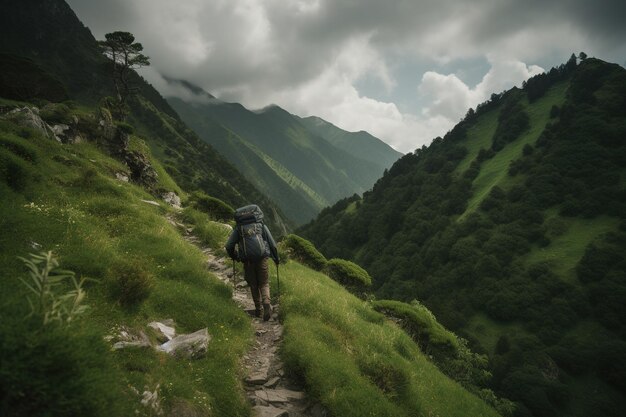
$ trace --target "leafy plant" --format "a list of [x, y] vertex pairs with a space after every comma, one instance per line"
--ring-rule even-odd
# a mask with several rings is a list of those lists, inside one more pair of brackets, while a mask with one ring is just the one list
[[290, 256], [315, 270], [320, 271], [326, 266], [327, 260], [315, 247], [311, 242], [294, 234], [289, 234], [283, 240], [282, 244]]
[[366, 287], [371, 286], [371, 277], [365, 270], [353, 262], [342, 259], [333, 258], [327, 262], [325, 269], [329, 276], [340, 283], [349, 287]]
[[[54, 322], [64, 325], [68, 325], [88, 309], [87, 305], [82, 304], [86, 296], [83, 286], [86, 278], [77, 281], [74, 272], [60, 269], [58, 260], [53, 256], [52, 251], [30, 254], [29, 258], [19, 257], [29, 270], [29, 280], [20, 278], [21, 282], [28, 288], [32, 295], [27, 298], [31, 308], [31, 315], [40, 316], [44, 325]], [[64, 284], [69, 281], [74, 287], [67, 292]]]

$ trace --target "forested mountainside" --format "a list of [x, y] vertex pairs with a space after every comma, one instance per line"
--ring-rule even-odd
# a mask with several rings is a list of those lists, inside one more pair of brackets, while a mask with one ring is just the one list
[[[13, 80], [20, 79], [26, 84], [41, 84], [41, 80], [47, 80], [54, 86], [62, 85], [68, 96], [46, 96], [51, 102], [68, 98], [82, 105], [98, 105], [104, 96], [112, 95], [113, 87], [108, 65], [90, 31], [81, 23], [68, 5], [63, 0], [25, 0], [17, 2], [3, 2], [0, 17], [0, 51], [3, 63], [2, 90], [15, 92]], [[260, 192], [231, 164], [185, 125], [163, 97], [150, 85], [133, 72], [130, 79], [138, 90], [137, 98], [130, 102], [131, 110], [128, 120], [135, 128], [137, 133], [160, 160], [165, 170], [182, 186], [189, 191], [200, 190], [235, 207], [255, 202], [265, 209], [269, 225], [280, 235], [292, 227], [290, 222], [270, 199]], [[36, 69], [25, 72], [22, 67], [4, 65], [17, 60], [23, 63], [25, 59], [30, 60]], [[30, 98], [27, 89], [12, 98]], [[47, 75], [42, 79], [40, 72]]]
[[185, 82], [186, 87], [198, 97], [192, 103], [176, 98], [168, 98], [169, 102], [185, 122], [195, 130], [201, 138], [213, 146], [241, 171], [255, 186], [275, 201], [290, 219], [300, 224], [310, 221], [325, 207], [349, 195], [360, 194], [369, 189], [388, 167], [402, 155], [378, 139], [363, 132], [354, 134], [342, 130], [327, 123], [322, 127], [293, 115], [278, 106], [270, 106], [260, 111], [250, 111], [240, 104], [223, 102]]
[[398, 160], [364, 197], [350, 197], [325, 210], [299, 232], [314, 242], [326, 256], [352, 259], [371, 272], [377, 296], [404, 300], [417, 299], [427, 305], [443, 323], [467, 337], [475, 347], [489, 354], [493, 378], [490, 385], [496, 392], [519, 403], [518, 415], [619, 416], [626, 405], [626, 191], [626, 69], [582, 55], [579, 65], [574, 55], [566, 64], [528, 80], [522, 89], [513, 88], [470, 110], [464, 119], [444, 137]]

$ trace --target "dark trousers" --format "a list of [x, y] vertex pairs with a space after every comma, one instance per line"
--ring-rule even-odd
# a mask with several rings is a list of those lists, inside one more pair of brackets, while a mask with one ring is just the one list
[[244, 261], [244, 277], [250, 288], [253, 300], [256, 308], [261, 309], [261, 302], [264, 304], [270, 304], [269, 274], [268, 271], [268, 262], [267, 258], [263, 258], [261, 261], [255, 262]]

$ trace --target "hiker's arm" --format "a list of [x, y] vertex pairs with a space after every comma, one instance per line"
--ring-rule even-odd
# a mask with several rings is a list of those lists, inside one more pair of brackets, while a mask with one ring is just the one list
[[263, 228], [265, 235], [270, 247], [271, 256], [274, 261], [278, 264], [280, 260], [279, 261], [279, 257], [276, 243], [275, 242], [271, 233], [266, 225], [263, 225]]
[[235, 246], [239, 240], [239, 236], [238, 229], [234, 228], [226, 244], [225, 243], [225, 248], [228, 254], [231, 259], [236, 259], [237, 255], [235, 251]]

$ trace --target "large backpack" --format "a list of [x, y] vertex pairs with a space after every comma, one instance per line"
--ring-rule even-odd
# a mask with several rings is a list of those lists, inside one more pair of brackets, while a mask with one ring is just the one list
[[238, 208], [235, 212], [234, 217], [237, 224], [236, 226], [239, 232], [238, 253], [239, 259], [243, 261], [258, 261], [270, 255], [269, 247], [266, 241], [263, 237], [263, 214], [260, 208], [256, 205], [249, 205], [244, 207]]

